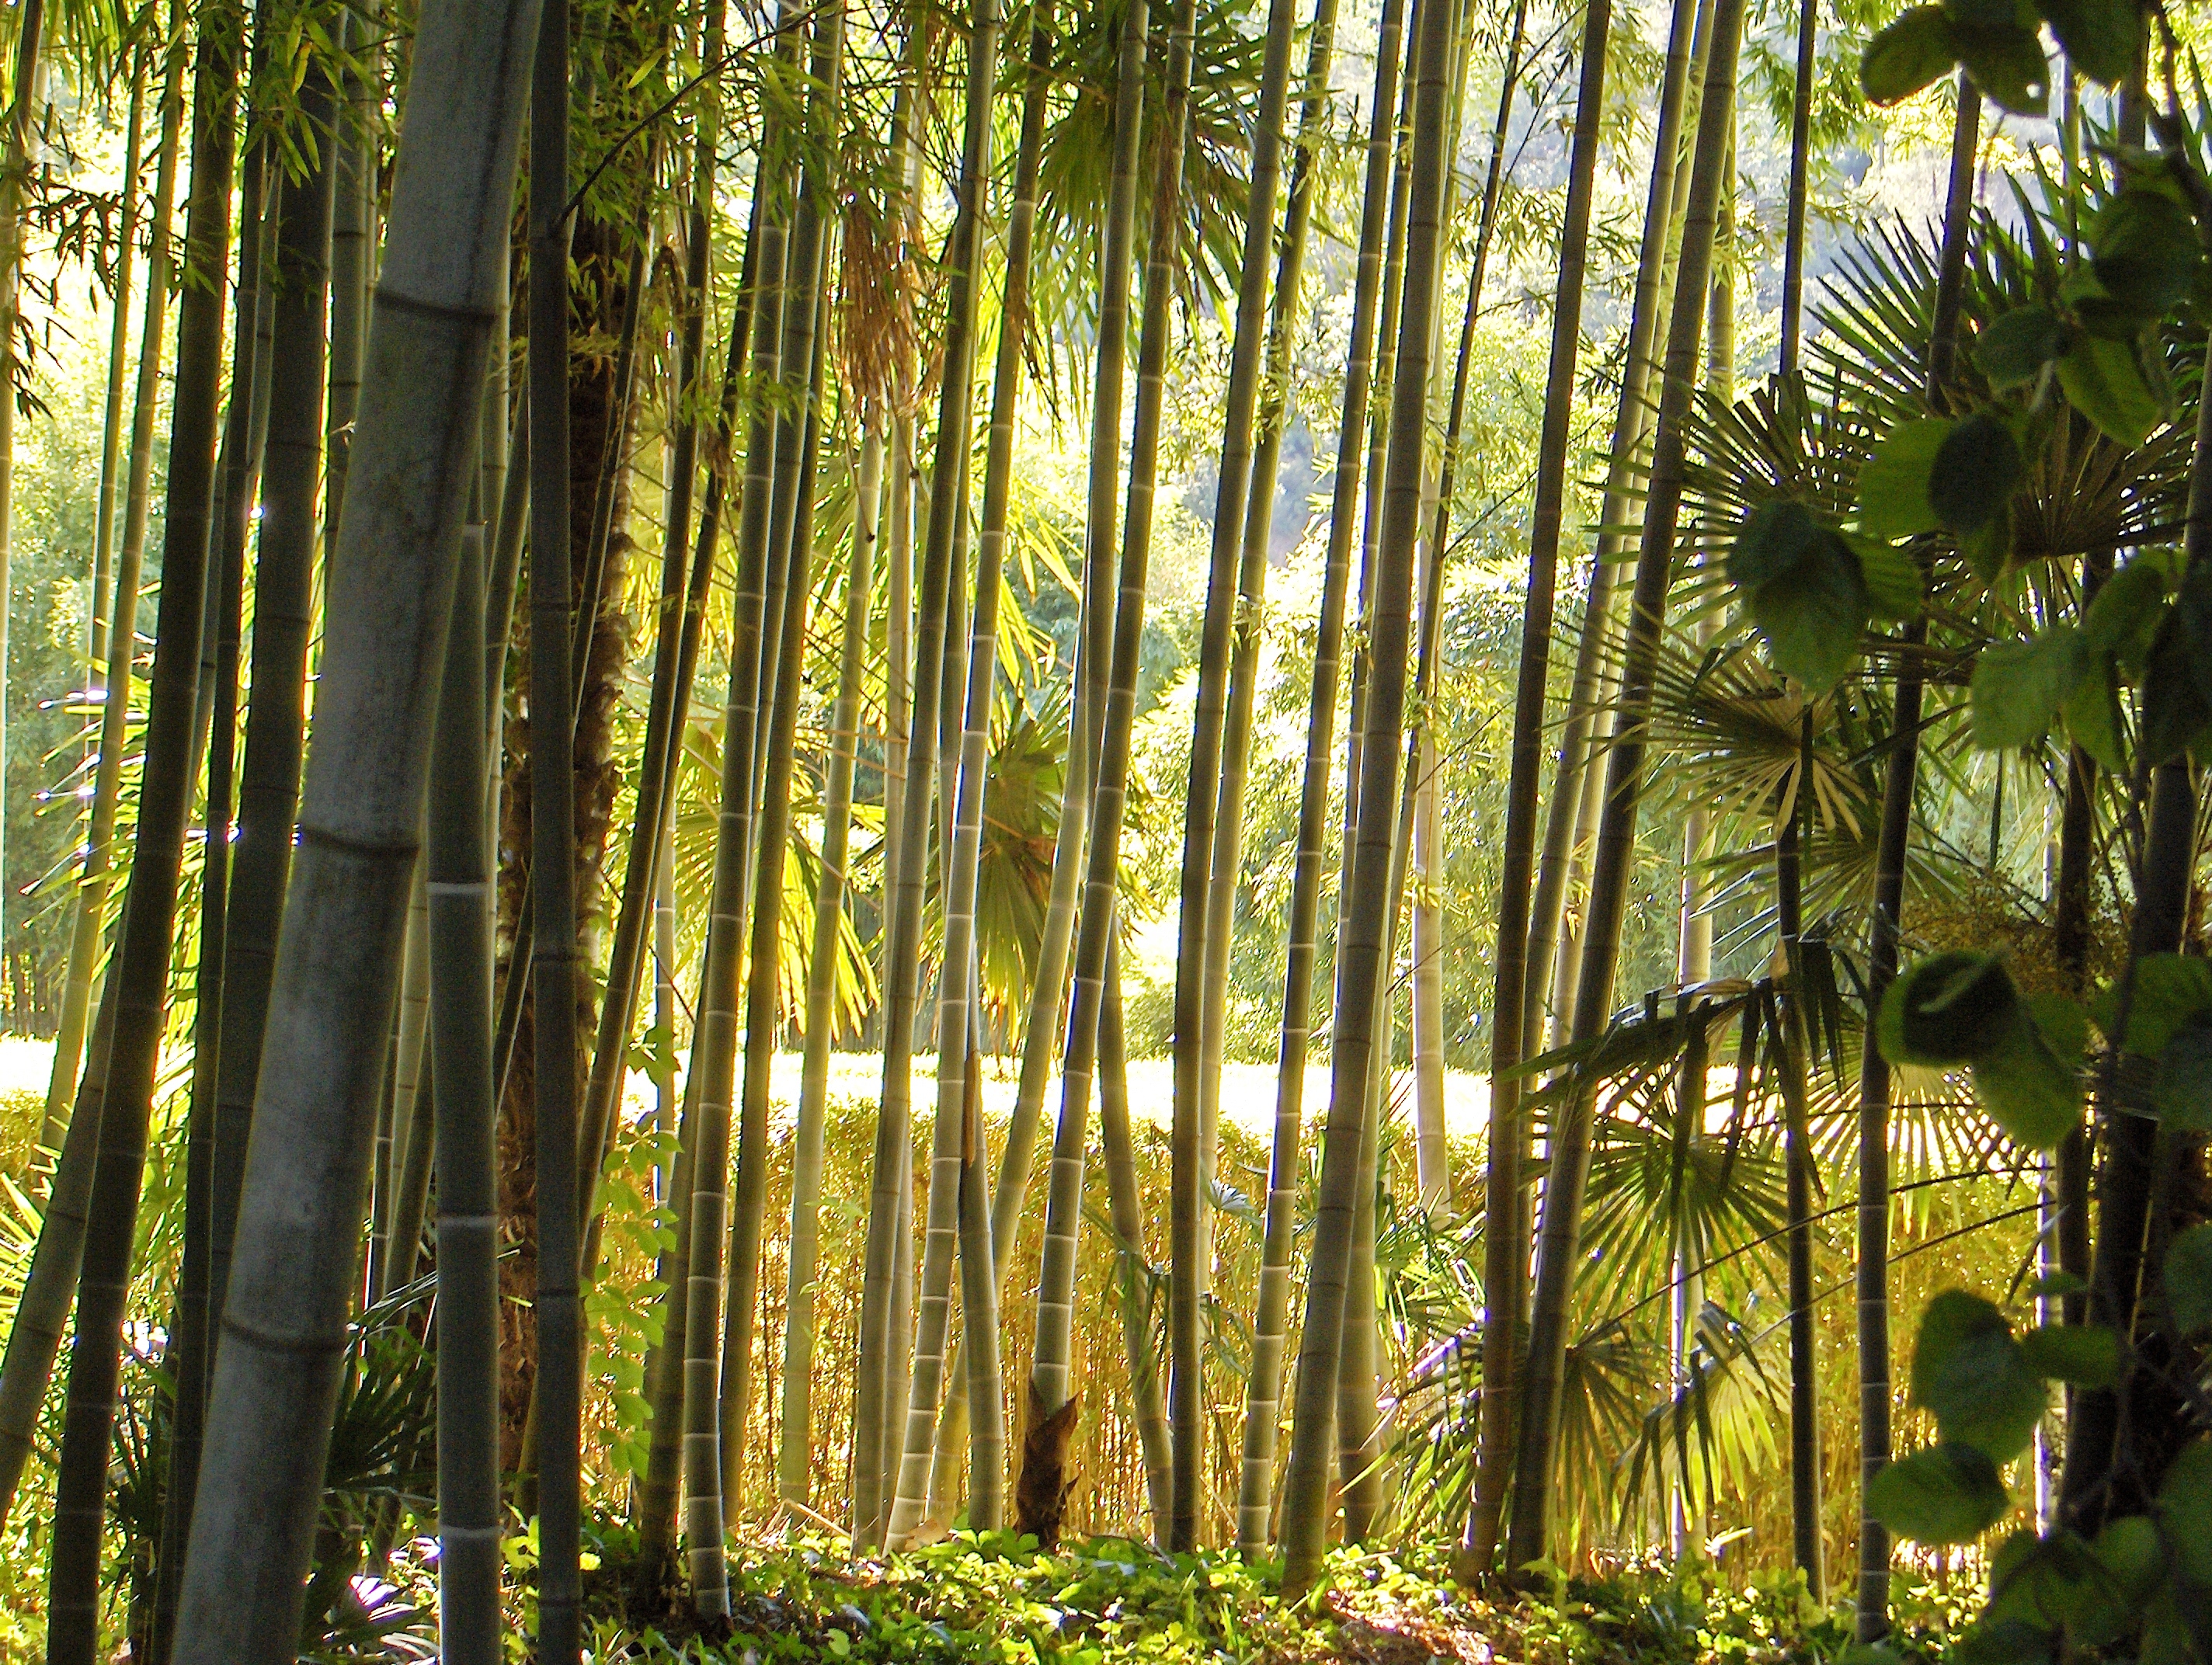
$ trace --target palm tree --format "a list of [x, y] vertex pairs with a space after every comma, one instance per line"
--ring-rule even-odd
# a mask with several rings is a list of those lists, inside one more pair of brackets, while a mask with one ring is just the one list
[[138, 827], [122, 934], [109, 979], [116, 1002], [88, 1196], [50, 1573], [49, 1654], [58, 1662], [91, 1661], [97, 1644], [101, 1539], [131, 1250], [166, 1006], [167, 973], [191, 794], [195, 709], [212, 495], [215, 426], [220, 373], [222, 274], [228, 264], [232, 130], [236, 100], [236, 14], [221, 8], [203, 18], [201, 62], [196, 72], [194, 158], [187, 229], [186, 266], [206, 278], [187, 284], [179, 327], [154, 679], [141, 779]]
[[[318, 690], [316, 742], [302, 796], [301, 843], [291, 878], [262, 1069], [234, 1267], [203, 1462], [213, 1482], [198, 1494], [174, 1658], [181, 1665], [286, 1656], [295, 1648], [354, 1281], [356, 1241], [389, 1000], [394, 986], [429, 758], [434, 689], [448, 628], [455, 553], [478, 467], [477, 422], [486, 349], [508, 250], [509, 205], [537, 16], [526, 2], [492, 14], [433, 3], [420, 15], [379, 291], [404, 303], [377, 307], [371, 331]], [[219, 144], [229, 125], [206, 123]]]
[[[1151, 549], [1169, 324], [1180, 236], [1180, 202], [1188, 122], [1195, 3], [1179, 0], [1170, 15], [1165, 89], [1153, 177], [1133, 430], [1111, 663], [1091, 806], [1085, 881], [1077, 942], [1060, 1116], [1055, 1126], [1036, 1305], [1036, 1328], [1016, 1500], [1018, 1528], [1048, 1546], [1056, 1542], [1066, 1502], [1067, 1446], [1080, 1407], [1072, 1384], [1076, 1261], [1091, 1085], [1111, 944]], [[1123, 26], [1143, 27], [1143, 13], [1133, 5]], [[1121, 63], [1126, 73], [1132, 58], [1125, 45]]]
[[[1694, 388], [1700, 333], [1728, 139], [1742, 15], [1740, 0], [1715, 0], [1701, 106], [1640, 550], [1630, 606], [1629, 628], [1578, 975], [1572, 1039], [1584, 1042], [1600, 1032], [1609, 1017], [1612, 977], [1633, 847], [1644, 741], [1640, 731], [1656, 669], [1673, 557], [1685, 462], [1684, 429]], [[1545, 1188], [1515, 1480], [1516, 1504], [1508, 1541], [1510, 1565], [1522, 1566], [1547, 1553], [1550, 1476], [1558, 1437], [1561, 1375], [1595, 1104], [1586, 1089], [1573, 1094], [1551, 1137], [1551, 1169]]]
[[1451, 8], [1434, 5], [1419, 16], [1405, 276], [1393, 381], [1388, 461], [1369, 633], [1367, 688], [1358, 792], [1358, 843], [1340, 943], [1333, 1035], [1331, 1091], [1283, 1509], [1285, 1589], [1303, 1593], [1316, 1576], [1328, 1513], [1324, 1504], [1328, 1458], [1353, 1246], [1388, 920], [1401, 744], [1410, 648], [1413, 550], [1420, 529], [1429, 390], [1450, 125]]
[[[1322, 864], [1340, 659], [1370, 388], [1396, 125], [1393, 118], [1402, 31], [1403, 0], [1387, 0], [1379, 22], [1352, 325], [1308, 721], [1279, 1060], [1277, 1096], [1237, 1508], [1237, 1547], [1250, 1557], [1268, 1541], [1296, 1214]], [[1310, 73], [1307, 108], [1313, 111], [1316, 80]]]

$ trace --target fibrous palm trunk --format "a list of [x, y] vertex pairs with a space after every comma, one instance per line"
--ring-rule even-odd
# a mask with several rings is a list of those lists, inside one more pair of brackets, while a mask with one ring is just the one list
[[1018, 1529], [1048, 1545], [1056, 1542], [1065, 1507], [1067, 1448], [1080, 1407], [1072, 1383], [1076, 1263], [1092, 1084], [1115, 912], [1152, 540], [1170, 314], [1180, 240], [1180, 197], [1188, 115], [1194, 0], [1177, 0], [1169, 27], [1169, 53], [1151, 206], [1134, 415], [1109, 677], [1095, 783], [1059, 1117], [1054, 1132], [1036, 1307], [1036, 1328], [1016, 1503]]
[[431, 1], [418, 23], [386, 249], [347, 487], [349, 503], [332, 580], [299, 851], [290, 879], [234, 1264], [203, 1466], [216, 1480], [198, 1492], [175, 1657], [182, 1665], [289, 1657], [295, 1646], [351, 1303], [371, 1125], [426, 781], [459, 537], [481, 461], [477, 432], [485, 354], [508, 251], [508, 211], [538, 9], [526, 0], [491, 12]]
[[1358, 841], [1339, 951], [1333, 1033], [1331, 1093], [1283, 1508], [1285, 1589], [1303, 1593], [1317, 1571], [1328, 1518], [1325, 1497], [1347, 1290], [1352, 1266], [1365, 1114], [1371, 1087], [1378, 987], [1383, 979], [1401, 734], [1410, 655], [1413, 552], [1419, 539], [1426, 455], [1426, 420], [1449, 144], [1452, 7], [1435, 4], [1419, 15], [1404, 295], [1401, 307], [1375, 590], [1369, 617], [1368, 683], [1358, 792]]
[[225, 7], [203, 17], [201, 62], [196, 76], [194, 161], [187, 230], [186, 267], [204, 278], [185, 283], [174, 392], [155, 666], [140, 787], [139, 818], [123, 933], [109, 980], [116, 1000], [88, 1206], [50, 1571], [48, 1654], [58, 1662], [89, 1662], [96, 1650], [106, 1496], [131, 1251], [167, 1003], [167, 973], [191, 787], [191, 768], [211, 507], [222, 344], [222, 273], [227, 270], [239, 16]]
[[1386, 0], [1379, 26], [1352, 325], [1310, 705], [1290, 920], [1290, 940], [1279, 1053], [1278, 1084], [1237, 1505], [1237, 1547], [1249, 1558], [1268, 1542], [1300, 1166], [1306, 1060], [1310, 1043], [1318, 921], [1339, 680], [1371, 376], [1385, 227], [1396, 133], [1394, 114], [1403, 27], [1403, 0]]
[[[1609, 1015], [1613, 975], [1633, 850], [1644, 749], [1641, 728], [1650, 701], [1673, 560], [1685, 465], [1685, 426], [1694, 388], [1702, 321], [1728, 139], [1742, 15], [1741, 0], [1716, 0], [1671, 327], [1620, 684], [1619, 715], [1608, 764], [1577, 988], [1573, 1036], [1582, 1041], [1601, 1032]], [[1577, 1083], [1553, 1134], [1543, 1205], [1515, 1478], [1516, 1505], [1509, 1540], [1509, 1564], [1521, 1567], [1547, 1553], [1550, 1480], [1557, 1443], [1569, 1307], [1576, 1270], [1595, 1106], [1589, 1085]]]

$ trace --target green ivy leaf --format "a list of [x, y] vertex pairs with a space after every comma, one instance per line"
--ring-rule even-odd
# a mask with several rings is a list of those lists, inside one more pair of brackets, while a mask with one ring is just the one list
[[1935, 1414], [1942, 1440], [1975, 1447], [1995, 1461], [2006, 1461], [2027, 1446], [2049, 1401], [2042, 1377], [2030, 1367], [2002, 1313], [1990, 1302], [1961, 1290], [1948, 1290], [1933, 1298], [1921, 1320], [1911, 1373], [1911, 1401]]
[[2061, 386], [2070, 404], [2117, 444], [2131, 448], [2141, 446], [2165, 417], [2162, 404], [2141, 370], [2132, 343], [2082, 334], [2057, 363]]
[[2093, 1568], [2076, 1585], [2067, 1617], [2071, 1635], [2077, 1644], [2102, 1647], [2120, 1640], [2136, 1627], [2142, 1605], [2151, 1597], [2166, 1576], [2165, 1555], [2154, 1522], [2148, 1516], [2136, 1515], [2109, 1520], [2089, 1548]]
[[1729, 559], [1729, 575], [1743, 593], [1746, 610], [1767, 641], [1769, 660], [1778, 672], [1800, 679], [1814, 694], [1834, 687], [1855, 657], [1871, 609], [1856, 555], [1840, 533], [1822, 523], [1802, 503], [1777, 499], [1762, 505], [1750, 514]]
[[2081, 1121], [2082, 1093], [2077, 1061], [2061, 1057], [2022, 1006], [2005, 1037], [1990, 1052], [1972, 1060], [1971, 1072], [1980, 1103], [2014, 1142], [2033, 1150], [2054, 1149]]
[[1972, 349], [1972, 360], [1996, 390], [2001, 391], [2034, 381], [2046, 366], [2062, 355], [2069, 344], [2069, 331], [2051, 306], [2035, 303], [2005, 313], [1980, 330]]
[[2082, 1546], [2071, 1534], [2041, 1539], [2030, 1530], [2011, 1534], [1990, 1559], [1988, 1602], [1975, 1631], [1983, 1634], [2008, 1622], [2023, 1625], [2041, 1636], [2064, 1624], [2087, 1557]]
[[1901, 623], [1917, 617], [1925, 605], [1926, 586], [1918, 565], [1906, 551], [1896, 545], [1866, 535], [1845, 535], [1858, 560], [1863, 581], [1874, 617]]
[[2152, 1103], [2160, 1119], [2170, 1129], [2184, 1132], [2212, 1131], [2212, 1013], [2199, 1012], [2176, 1030], [2160, 1053]]
[[1930, 466], [1927, 489], [1929, 502], [1941, 525], [1960, 537], [1970, 537], [1988, 526], [2006, 507], [2024, 468], [2018, 441], [2008, 427], [1985, 411], [1956, 421], [1936, 450]]
[[2118, 697], [2108, 656], [2092, 653], [2085, 671], [2067, 695], [2063, 709], [2069, 738], [2104, 769], [2119, 774], [2125, 769]]
[[2197, 1224], [2178, 1234], [2166, 1247], [2162, 1278], [2170, 1314], [2178, 1330], [2186, 1335], [2212, 1327], [2212, 1224]]
[[2015, 24], [1992, 28], [1954, 26], [1951, 33], [1959, 59], [1982, 93], [2012, 113], [2041, 117], [2048, 112], [2049, 66], [2036, 32]]
[[1860, 68], [1861, 86], [1871, 102], [1892, 106], [1915, 94], [1947, 74], [1959, 58], [1948, 18], [1941, 6], [1927, 5], [1908, 10], [1875, 35], [1863, 53]]
[[1900, 975], [1886, 992], [1876, 1023], [1881, 1053], [1887, 1061], [1949, 1068], [1984, 1057], [2007, 1037], [2020, 1012], [2017, 992], [2002, 963], [1994, 957], [1954, 950], [1922, 961]]
[[[2212, 1012], [2212, 962], [2200, 957], [2171, 953], [2146, 956], [2136, 961], [2126, 1034], [2119, 1039], [2124, 1050], [2146, 1057], [2157, 1057], [2180, 1029], [2201, 1014]], [[2117, 1036], [2118, 987], [2117, 981], [2100, 988], [2090, 1002], [2090, 1013], [2107, 1037]]]
[[1861, 469], [1856, 483], [1856, 501], [1860, 529], [1873, 538], [1889, 540], [1936, 530], [1942, 523], [1929, 501], [1929, 479], [1935, 459], [1954, 424], [1946, 419], [1925, 418], [1899, 422], [1891, 428]]
[[2029, 1368], [2045, 1378], [2092, 1388], [2109, 1386], [2117, 1378], [2120, 1357], [2118, 1333], [2101, 1326], [2043, 1325], [2025, 1333], [2018, 1339], [2021, 1353]]
[[2015, 750], [2038, 744], [2048, 731], [2087, 665], [2088, 654], [2078, 628], [2062, 621], [2026, 641], [1997, 643], [1983, 650], [1977, 659], [1971, 684], [1972, 730], [1974, 744], [1986, 750]]
[[2094, 80], [2115, 87], [2134, 70], [2142, 36], [2142, 17], [2136, 0], [2039, 0], [2039, 7], [2073, 67]]
[[2212, 1443], [2199, 1439], [2185, 1447], [2170, 1463], [2158, 1493], [2157, 1507], [2166, 1523], [2167, 1538], [2175, 1551], [2184, 1573], [2194, 1583], [2212, 1584]]
[[1867, 1510], [1899, 1536], [1929, 1544], [1961, 1543], [1973, 1540], [2004, 1517], [2011, 1499], [1994, 1464], [1985, 1454], [1971, 1446], [1943, 1443], [1887, 1464], [1867, 1487]]
[[2140, 677], [2160, 620], [2166, 592], [2166, 578], [2157, 561], [2139, 557], [2112, 573], [2099, 588], [2082, 623], [2083, 637], [2095, 652], [2112, 654], [2131, 678]]
[[2147, 325], [2164, 316], [2189, 295], [2202, 253], [2194, 223], [2188, 210], [2163, 191], [2131, 186], [2113, 197], [2099, 215], [2089, 234], [2094, 250], [2091, 267], [2111, 300]]

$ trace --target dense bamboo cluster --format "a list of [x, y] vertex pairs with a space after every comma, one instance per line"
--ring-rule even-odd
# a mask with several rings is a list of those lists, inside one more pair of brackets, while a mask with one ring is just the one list
[[[127, 88], [86, 627], [82, 816], [56, 914], [54, 1054], [25, 1188], [38, 1210], [0, 1364], [0, 1512], [47, 1510], [46, 1659], [279, 1660], [344, 1623], [416, 1530], [436, 1536], [441, 1657], [495, 1661], [526, 1585], [538, 1659], [581, 1657], [592, 1549], [631, 1611], [726, 1626], [743, 1596], [733, 1534], [834, 1529], [856, 1557], [1008, 1529], [1038, 1541], [1112, 1524], [1173, 1552], [1232, 1547], [1306, 1592], [1331, 1544], [1441, 1536], [1471, 1582], [1610, 1544], [1692, 1553], [1771, 1448], [1787, 1449], [1787, 1555], [1817, 1601], [1856, 1548], [1858, 1636], [1887, 1632], [1893, 1527], [1934, 1543], [1993, 1527], [2008, 1495], [1923, 1328], [1909, 1405], [1942, 1439], [1893, 1463], [1892, 1237], [1923, 1230], [1911, 1190], [2002, 1169], [2039, 1189], [2044, 1327], [2002, 1343], [2071, 1389], [2046, 1544], [2163, 1508], [2188, 1454], [2143, 1418], [2192, 1399], [2183, 1263], [2202, 1060], [2154, 1048], [2212, 1021], [2176, 992], [2202, 934], [2197, 764], [2212, 713], [2182, 655], [2212, 655], [2202, 322], [2177, 321], [2212, 195], [2178, 97], [2054, 12], [2055, 173], [1990, 214], [1983, 106], [2040, 116], [2042, 84], [1936, 7], [1906, 14], [1863, 57], [1869, 96], [1948, 98], [1948, 170], [1922, 152], [1936, 216], [1844, 244], [1820, 212], [1844, 126], [1819, 9], [1387, 0], [1370, 21], [1327, 0], [924, 8], [602, 0], [46, 7], [27, 0], [0, 141], [0, 355], [27, 388], [21, 313], [71, 253], [70, 191], [33, 169], [33, 130], [107, 74]], [[1102, 1520], [1084, 1427], [1126, 1426], [1143, 1519]], [[1996, 1513], [1915, 1516], [1889, 1477], [1952, 1452], [1940, 1492]], [[18, 398], [0, 399], [0, 586], [6, 580]], [[1271, 1085], [1249, 1127], [1232, 1102], [1255, 1024]], [[1085, 477], [1042, 509], [1035, 456], [1058, 441]], [[1450, 1064], [1481, 1073], [1482, 1127], [1452, 1126]], [[1278, 525], [1330, 419], [1304, 532]], [[1173, 921], [1171, 975], [1141, 968], [1152, 920]], [[1486, 732], [1457, 684], [1494, 671]], [[159, 499], [151, 660], [139, 644]], [[1850, 1324], [1820, 1319], [1846, 1259]], [[860, 1060], [863, 1121], [831, 1083]]]

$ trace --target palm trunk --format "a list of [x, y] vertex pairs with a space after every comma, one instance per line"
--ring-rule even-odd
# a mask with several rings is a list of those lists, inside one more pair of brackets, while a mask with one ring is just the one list
[[1303, 1594], [1316, 1575], [1328, 1514], [1325, 1500], [1331, 1429], [1356, 1226], [1364, 1121], [1374, 1060], [1377, 990], [1383, 980], [1399, 759], [1410, 650], [1413, 550], [1419, 538], [1426, 448], [1425, 432], [1449, 140], [1452, 7], [1435, 4], [1419, 15], [1404, 291], [1393, 379], [1391, 418], [1374, 599], [1369, 619], [1369, 673], [1358, 796], [1358, 842], [1339, 954], [1332, 1053], [1332, 1087], [1283, 1510], [1285, 1590]]
[[1367, 412], [1395, 131], [1393, 94], [1398, 84], [1404, 0], [1386, 0], [1379, 27], [1352, 326], [1310, 699], [1291, 904], [1273, 1134], [1237, 1507], [1238, 1548], [1249, 1559], [1268, 1541], [1300, 1168], [1306, 1061], [1309, 1045], [1334, 722]]
[[[1583, 1041], [1601, 1032], [1608, 1018], [1614, 964], [1632, 859], [1644, 747], [1641, 729], [1650, 701], [1674, 552], [1685, 464], [1684, 428], [1695, 383], [1700, 333], [1728, 139], [1742, 19], [1741, 0], [1716, 0], [1680, 259], [1620, 694], [1620, 714], [1608, 765], [1577, 989], [1573, 1037]], [[1509, 1537], [1509, 1564], [1520, 1567], [1547, 1554], [1550, 1481], [1557, 1445], [1569, 1303], [1576, 1270], [1595, 1103], [1587, 1085], [1577, 1087], [1551, 1141], [1551, 1167], [1545, 1189], [1515, 1486], [1518, 1500]]]
[[1778, 830], [1775, 860], [1781, 982], [1779, 1079], [1784, 1103], [1790, 1407], [1790, 1480], [1793, 1558], [1814, 1601], [1825, 1601], [1825, 1565], [1821, 1542], [1820, 1459], [1814, 1272], [1814, 1190], [1817, 1159], [1811, 1146], [1808, 1109], [1808, 1030], [1803, 977], [1802, 896], [1803, 829], [1809, 817], [1812, 713], [1804, 714], [1801, 760], [1784, 823]]
[[[1574, 967], [1564, 913], [1567, 895], [1578, 883], [1594, 821], [1598, 775], [1589, 766], [1601, 709], [1601, 665], [1613, 622], [1615, 576], [1624, 538], [1618, 532], [1600, 531], [1592, 562], [1566, 717], [1559, 743], [1528, 917], [1524, 968], [1521, 975], [1522, 1034], [1514, 1048], [1518, 1058], [1540, 1051], [1548, 1009], [1555, 1033], [1571, 1018]], [[1686, 204], [1689, 170], [1680, 165], [1683, 134], [1698, 123], [1713, 0], [1675, 0], [1661, 93], [1652, 166], [1620, 393], [1599, 523], [1603, 529], [1621, 526], [1633, 509], [1638, 464], [1650, 421], [1650, 377], [1665, 349], [1666, 312], [1671, 305], [1677, 234]], [[1493, 1480], [1478, 1507], [1480, 1529], [1470, 1541], [1486, 1564], [1496, 1540], [1513, 1437], [1510, 1406], [1496, 1403], [1497, 1439], [1484, 1442]], [[1525, 1289], [1526, 1265], [1515, 1276], [1516, 1288]]]
[[[1080, 1407], [1072, 1382], [1076, 1263], [1091, 1088], [1115, 912], [1152, 538], [1170, 315], [1180, 241], [1180, 210], [1195, 15], [1194, 0], [1178, 0], [1169, 27], [1169, 58], [1152, 200], [1133, 423], [1110, 671], [1093, 797], [1059, 1120], [1055, 1126], [1036, 1307], [1036, 1328], [1016, 1501], [1018, 1528], [1048, 1547], [1056, 1543], [1066, 1504], [1067, 1450]], [[1123, 27], [1145, 21], [1133, 6]]]
[[[539, 1529], [538, 1657], [554, 1665], [577, 1658], [580, 1646], [581, 1311], [579, 1293], [576, 985], [580, 975], [576, 918], [574, 765], [569, 704], [578, 669], [570, 638], [575, 599], [570, 508], [568, 290], [568, 3], [547, 0], [538, 32], [531, 100], [530, 401], [532, 412], [529, 677], [534, 720], [530, 729], [535, 1166], [536, 1484]], [[579, 647], [590, 642], [592, 615], [580, 618]]]
[[[1889, 1461], [1892, 1446], [1892, 1395], [1888, 1270], [1891, 1202], [1889, 1139], [1890, 1069], [1870, 1030], [1863, 1049], [1858, 1100], [1858, 1187], [1856, 1202], [1856, 1272], [1861, 1509], [1856, 1634], [1864, 1643], [1879, 1642], [1890, 1630], [1891, 1540], [1887, 1528], [1864, 1505], [1867, 1489]], [[1868, 1010], [1875, 1011], [1898, 971], [1906, 854], [1913, 814], [1923, 690], [1920, 653], [1927, 623], [1921, 619], [1905, 626], [1892, 719], [1869, 920], [1866, 981]], [[1980, 96], [1963, 74], [1960, 79], [1935, 313], [1930, 335], [1928, 386], [1931, 404], [1940, 399], [1955, 345], [1978, 141]]]
[[246, 1183], [204, 1457], [206, 1472], [222, 1478], [198, 1496], [175, 1658], [183, 1665], [289, 1656], [295, 1644], [350, 1303], [368, 1141], [429, 759], [435, 677], [444, 658], [457, 547], [480, 461], [477, 432], [485, 351], [507, 254], [508, 212], [535, 11], [524, 1], [501, 14], [428, 4], [418, 26], [378, 306], [373, 323], [318, 693], [316, 744], [303, 795], [301, 848], [290, 882]]
[[[1297, 9], [1293, 0], [1270, 0], [1244, 220], [1244, 236], [1224, 412], [1184, 817], [1174, 1024], [1175, 1085], [1170, 1190], [1170, 1412], [1174, 1463], [1173, 1503], [1165, 1547], [1176, 1552], [1196, 1547], [1204, 1422], [1200, 1312], [1208, 1277], [1209, 1205], [1226, 993], [1227, 927], [1235, 884], [1236, 828], [1229, 829], [1230, 865], [1219, 866], [1216, 829], [1223, 810], [1241, 810], [1243, 758], [1224, 749], [1230, 678], [1240, 611], [1257, 604], [1251, 568], [1264, 573], [1265, 550], [1249, 551], [1242, 533], [1252, 483], [1252, 457], [1267, 321], [1267, 284]], [[1257, 641], [1258, 620], [1246, 614], [1244, 633]]]
[[813, 1442], [811, 1405], [825, 1115], [838, 961], [848, 878], [854, 777], [873, 584], [884, 446], [877, 428], [864, 432], [855, 472], [853, 546], [847, 574], [837, 694], [830, 721], [820, 878], [815, 897], [806, 987], [801, 1088], [794, 1138], [792, 1217], [781, 1396], [777, 1494], [785, 1504], [807, 1504]]
[[182, 76], [186, 55], [180, 44], [170, 50], [165, 76], [149, 241], [146, 298], [131, 421], [131, 458], [120, 542], [116, 556], [94, 788], [40, 1140], [42, 1149], [58, 1150], [67, 1124], [64, 1111], [75, 1097], [107, 920], [115, 823], [137, 651], [136, 623], [150, 503], [153, 447], [166, 335], [173, 196], [183, 118]]
[[222, 274], [227, 270], [236, 67], [235, 14], [218, 9], [205, 17], [195, 92], [195, 145], [185, 263], [200, 278], [185, 284], [165, 515], [162, 582], [135, 850], [120, 944], [109, 977], [117, 1010], [108, 1050], [81, 1269], [50, 1571], [48, 1652], [55, 1661], [88, 1665], [96, 1650], [107, 1477], [133, 1238], [166, 1008], [167, 974], [191, 786], [191, 768], [207, 564], [222, 349]]

